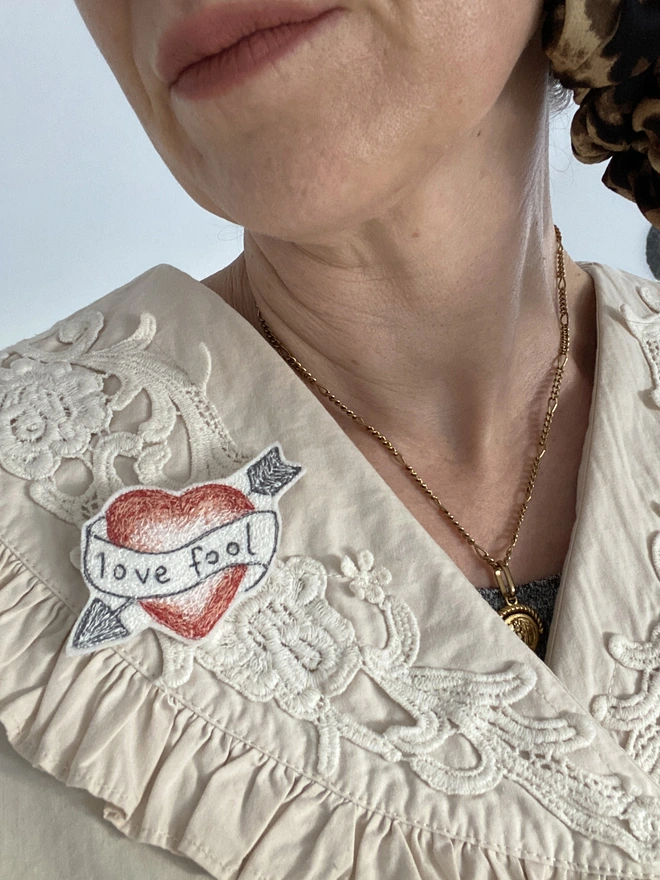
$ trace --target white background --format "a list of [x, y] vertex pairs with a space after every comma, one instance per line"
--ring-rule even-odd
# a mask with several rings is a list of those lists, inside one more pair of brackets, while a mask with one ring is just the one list
[[[242, 250], [242, 228], [214, 216], [197, 206], [174, 181], [147, 138], [80, 19], [72, 0], [19, 0], [3, 18], [0, 34], [0, 270], [0, 346], [34, 334], [159, 263], [170, 263], [200, 279], [232, 262]], [[649, 225], [635, 205], [607, 190], [600, 180], [606, 164], [584, 166], [572, 158], [568, 130], [572, 110], [553, 121], [551, 158], [553, 213], [572, 259], [600, 261], [651, 278], [645, 257], [645, 243]]]

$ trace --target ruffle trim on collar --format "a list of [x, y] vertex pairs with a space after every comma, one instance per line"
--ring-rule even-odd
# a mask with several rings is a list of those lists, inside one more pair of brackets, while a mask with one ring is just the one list
[[[103, 817], [127, 836], [189, 858], [219, 880], [301, 880], [320, 876], [327, 880], [373, 880], [390, 876], [415, 880], [506, 877], [510, 880], [582, 880], [595, 877], [623, 877], [609, 869], [549, 863], [548, 857], [525, 858], [414, 824], [355, 802], [228, 733], [155, 684], [147, 672], [112, 649], [76, 657], [65, 656], [64, 646], [76, 614], [0, 543], [0, 719], [15, 750], [35, 766], [70, 786], [82, 788], [104, 801]], [[625, 877], [651, 877], [627, 871]]]

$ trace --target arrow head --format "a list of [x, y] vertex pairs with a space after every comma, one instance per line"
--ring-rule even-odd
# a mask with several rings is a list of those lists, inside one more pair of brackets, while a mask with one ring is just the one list
[[114, 641], [120, 638], [129, 636], [129, 631], [123, 624], [118, 614], [96, 597], [90, 604], [78, 623], [71, 642], [71, 647], [78, 651], [87, 651], [96, 649], [106, 642]]

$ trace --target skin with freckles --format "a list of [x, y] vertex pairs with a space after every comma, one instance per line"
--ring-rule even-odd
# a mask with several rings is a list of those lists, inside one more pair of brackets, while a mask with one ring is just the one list
[[[159, 154], [188, 193], [212, 213], [245, 227], [245, 250], [235, 262], [204, 282], [257, 327], [255, 302], [276, 334], [319, 380], [392, 440], [466, 529], [497, 559], [503, 555], [512, 537], [547, 408], [559, 344], [554, 235], [548, 171], [548, 64], [540, 44], [541, 0], [347, 0], [334, 23], [226, 94], [191, 100], [172, 92], [156, 71], [159, 41], [168, 28], [220, 0], [77, 0], [80, 12]], [[509, 567], [518, 584], [560, 572], [574, 525], [577, 476], [590, 412], [596, 344], [594, 291], [590, 277], [566, 255], [571, 350], [545, 456]], [[329, 404], [324, 404], [398, 496], [477, 587], [495, 583], [489, 568], [420, 491], [386, 450]]]

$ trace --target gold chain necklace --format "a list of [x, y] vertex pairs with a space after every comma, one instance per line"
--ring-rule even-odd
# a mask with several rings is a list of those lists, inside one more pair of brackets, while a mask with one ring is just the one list
[[497, 560], [479, 545], [442, 504], [439, 499], [394, 445], [380, 432], [347, 406], [318, 381], [292, 354], [274, 334], [257, 307], [258, 317], [267, 340], [291, 367], [320, 393], [384, 445], [430, 498], [440, 510], [464, 536], [480, 558], [484, 560], [494, 571], [495, 578], [506, 604], [497, 612], [512, 630], [533, 650], [537, 647], [540, 636], [543, 632], [542, 622], [536, 610], [519, 602], [516, 593], [516, 589], [508, 564], [513, 549], [517, 541], [521, 525], [531, 498], [541, 459], [545, 453], [548, 433], [556, 407], [564, 369], [567, 363], [570, 342], [563, 244], [560, 230], [554, 225], [557, 243], [556, 264], [557, 287], [560, 313], [560, 346], [557, 366], [537, 453], [532, 466], [525, 497], [511, 543], [502, 559]]

